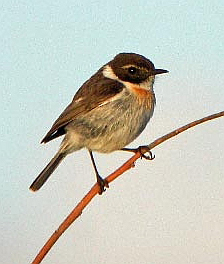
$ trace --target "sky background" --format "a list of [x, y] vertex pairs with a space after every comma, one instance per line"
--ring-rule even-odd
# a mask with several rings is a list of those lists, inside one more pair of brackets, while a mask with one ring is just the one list
[[[81, 84], [119, 52], [134, 52], [142, 54], [152, 60], [156, 67], [169, 70], [169, 74], [160, 75], [156, 78], [155, 89], [157, 104], [153, 118], [141, 136], [129, 146], [133, 147], [149, 143], [160, 136], [191, 121], [224, 110], [224, 6], [221, 0], [206, 1], [202, 0], [176, 1], [141, 0], [137, 1], [93, 1], [89, 0], [75, 1], [23, 1], [1, 0], [0, 41], [1, 136], [0, 245], [0, 263], [5, 264], [19, 264], [30, 263], [52, 233], [96, 181], [87, 150], [82, 150], [67, 157], [40, 191], [34, 194], [28, 190], [31, 183], [55, 153], [60, 143], [61, 138], [44, 145], [38, 144], [54, 121], [68, 104]], [[74, 224], [68, 229], [41, 263], [48, 264], [86, 263], [93, 264], [107, 263], [154, 264], [194, 264], [209, 263], [220, 264], [224, 263], [224, 136], [224, 119], [220, 118], [194, 128], [161, 145], [153, 150], [157, 158], [151, 162], [144, 160], [137, 161], [134, 169], [130, 170], [111, 184], [109, 189], [101, 196], [97, 196]], [[96, 160], [101, 175], [106, 176], [131, 156], [129, 153], [116, 152], [108, 155], [96, 154]]]

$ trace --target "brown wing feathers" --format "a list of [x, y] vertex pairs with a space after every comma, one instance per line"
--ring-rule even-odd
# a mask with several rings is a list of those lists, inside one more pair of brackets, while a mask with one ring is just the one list
[[[88, 81], [83, 84], [74, 97], [72, 101], [59, 117], [54, 123], [52, 127], [46, 135], [42, 140], [41, 143], [46, 143], [53, 139], [54, 139], [66, 133], [65, 132], [64, 127], [70, 122], [84, 112], [88, 112], [90, 111], [99, 105], [104, 101], [114, 96], [118, 93], [123, 89], [123, 84], [122, 84], [115, 80], [104, 78], [99, 81], [96, 75], [100, 76], [99, 75], [103, 73], [99, 71], [95, 74], [94, 83], [92, 80], [94, 76], [91, 77]], [[87, 85], [88, 89], [85, 89]], [[102, 74], [101, 77], [102, 79]]]

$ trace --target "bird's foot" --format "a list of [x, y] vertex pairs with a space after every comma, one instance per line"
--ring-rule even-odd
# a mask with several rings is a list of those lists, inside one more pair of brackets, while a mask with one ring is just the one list
[[97, 181], [99, 188], [99, 192], [98, 192], [100, 196], [105, 190], [106, 192], [106, 188], [109, 188], [109, 186], [108, 182], [104, 179], [98, 174], [97, 177]]
[[[135, 153], [139, 152], [141, 156], [141, 158], [144, 158], [148, 160], [153, 160], [155, 157], [155, 155], [153, 154], [148, 146], [139, 146], [138, 148], [132, 149], [126, 148], [122, 148], [121, 150]], [[148, 155], [145, 154], [148, 153]]]

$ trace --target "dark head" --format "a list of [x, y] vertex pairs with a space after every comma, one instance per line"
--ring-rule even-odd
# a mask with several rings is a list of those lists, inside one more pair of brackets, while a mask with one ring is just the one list
[[[141, 55], [133, 53], [121, 53], [117, 55], [116, 55], [113, 60], [109, 62], [106, 66], [108, 71], [108, 66], [112, 69], [111, 73], [112, 74], [116, 75], [113, 77], [111, 76], [112, 79], [115, 79], [115, 76], [120, 79], [120, 80], [138, 84], [139, 83], [143, 82], [148, 79], [149, 76], [155, 76], [155, 75], [164, 73], [168, 72], [167, 70], [159, 69], [155, 69], [154, 64], [148, 59]], [[108, 74], [107, 77], [111, 77]]]

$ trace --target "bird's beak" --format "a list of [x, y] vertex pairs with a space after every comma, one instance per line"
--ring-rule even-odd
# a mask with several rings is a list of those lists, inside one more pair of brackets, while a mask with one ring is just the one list
[[169, 70], [160, 69], [156, 69], [153, 71], [153, 75], [161, 74], [169, 72], [167, 71]]

